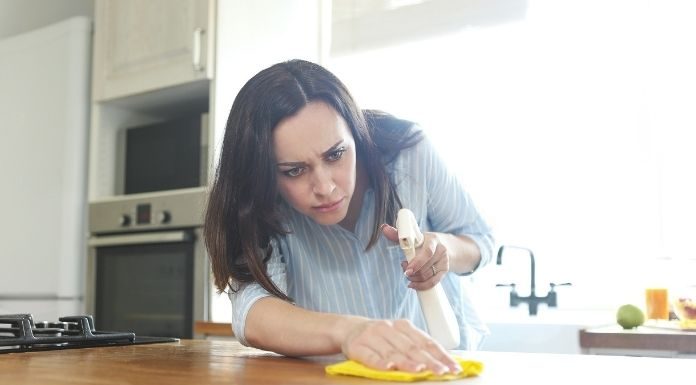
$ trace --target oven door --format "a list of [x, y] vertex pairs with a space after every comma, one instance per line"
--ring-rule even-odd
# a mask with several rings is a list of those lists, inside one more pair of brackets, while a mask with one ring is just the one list
[[192, 338], [194, 319], [208, 319], [208, 298], [209, 274], [199, 229], [92, 236], [89, 242], [87, 311], [94, 315], [96, 329], [111, 331], [130, 331], [142, 336], [161, 336], [183, 338]]

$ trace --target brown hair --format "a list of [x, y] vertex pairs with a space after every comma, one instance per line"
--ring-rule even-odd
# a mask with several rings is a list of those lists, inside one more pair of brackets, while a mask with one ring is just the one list
[[339, 113], [346, 122], [356, 143], [356, 155], [369, 171], [369, 182], [375, 193], [375, 210], [371, 237], [366, 248], [372, 247], [378, 239], [381, 223], [393, 223], [401, 204], [394, 186], [387, 173], [385, 164], [394, 159], [400, 150], [415, 145], [421, 138], [420, 131], [412, 129], [412, 123], [378, 111], [361, 111], [342, 82], [326, 69], [316, 64], [301, 60], [293, 60], [276, 64], [258, 73], [244, 85], [235, 99], [230, 112], [223, 141], [221, 155], [210, 194], [205, 217], [204, 234], [205, 242], [211, 261], [215, 284], [220, 291], [238, 288], [232, 282], [242, 283], [257, 282], [271, 294], [283, 299], [289, 299], [270, 279], [266, 270], [266, 264], [272, 252], [271, 239], [286, 235], [289, 231], [283, 227], [283, 216], [280, 207], [281, 198], [277, 190], [275, 158], [272, 145], [273, 130], [281, 120], [294, 115], [310, 102], [321, 101], [328, 104]]

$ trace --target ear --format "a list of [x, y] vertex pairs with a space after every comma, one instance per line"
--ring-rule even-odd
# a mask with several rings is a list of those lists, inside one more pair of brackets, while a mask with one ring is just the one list
[[381, 227], [382, 234], [389, 240], [393, 242], [398, 243], [398, 233], [396, 228], [387, 224], [383, 224]]

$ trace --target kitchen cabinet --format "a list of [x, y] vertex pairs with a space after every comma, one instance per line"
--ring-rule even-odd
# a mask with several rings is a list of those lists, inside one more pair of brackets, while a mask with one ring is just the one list
[[85, 194], [87, 179], [85, 164], [87, 159], [91, 20], [84, 17], [75, 17], [54, 24], [0, 40], [0, 112], [3, 122], [0, 132], [0, 168], [3, 178], [0, 207], [4, 219], [0, 227], [0, 314], [33, 312], [40, 320], [81, 312], [83, 305], [83, 270], [85, 254]]
[[213, 339], [236, 340], [230, 323], [220, 322], [196, 321], [194, 325], [194, 333], [196, 336], [200, 336], [206, 339]]
[[96, 100], [106, 100], [211, 78], [213, 77], [211, 44], [214, 31], [210, 31], [210, 22], [211, 0], [98, 0], [95, 5], [94, 95]]
[[125, 130], [130, 127], [173, 119], [182, 115], [201, 115], [210, 111], [211, 89], [214, 76], [215, 18], [216, 0], [95, 0], [95, 29], [92, 76], [92, 110], [90, 134], [89, 179], [88, 193], [90, 202], [124, 194]]
[[[209, 113], [209, 142], [214, 145], [208, 171], [210, 176], [215, 168], [228, 114], [234, 99], [245, 82], [263, 68], [280, 61], [298, 58], [319, 62], [325, 47], [322, 27], [328, 8], [323, 7], [324, 0], [147, 0], [97, 0], [95, 10], [95, 34], [88, 193], [90, 201], [122, 195], [124, 136], [125, 128], [168, 119], [186, 113]], [[200, 46], [202, 70], [196, 70], [192, 61], [194, 33], [197, 28], [203, 29]]]

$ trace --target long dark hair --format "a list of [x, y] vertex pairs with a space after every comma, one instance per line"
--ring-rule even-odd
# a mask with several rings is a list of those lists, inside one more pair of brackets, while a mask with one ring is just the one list
[[294, 115], [310, 102], [321, 101], [331, 106], [346, 122], [356, 143], [356, 155], [368, 172], [369, 182], [375, 193], [375, 207], [373, 232], [366, 248], [372, 247], [378, 239], [380, 223], [393, 223], [401, 205], [393, 183], [386, 172], [385, 163], [394, 159], [400, 150], [415, 145], [421, 138], [420, 131], [410, 129], [414, 124], [377, 111], [361, 111], [342, 82], [326, 69], [316, 64], [301, 60], [293, 60], [276, 64], [258, 73], [244, 85], [234, 100], [227, 123], [215, 179], [210, 192], [205, 218], [204, 232], [205, 242], [211, 261], [215, 284], [220, 291], [227, 289], [236, 290], [237, 286], [230, 283], [257, 282], [270, 293], [285, 300], [289, 299], [270, 279], [266, 270], [266, 264], [272, 252], [271, 239], [286, 235], [288, 230], [284, 228], [276, 177], [276, 162], [272, 144], [273, 130], [281, 120]]

